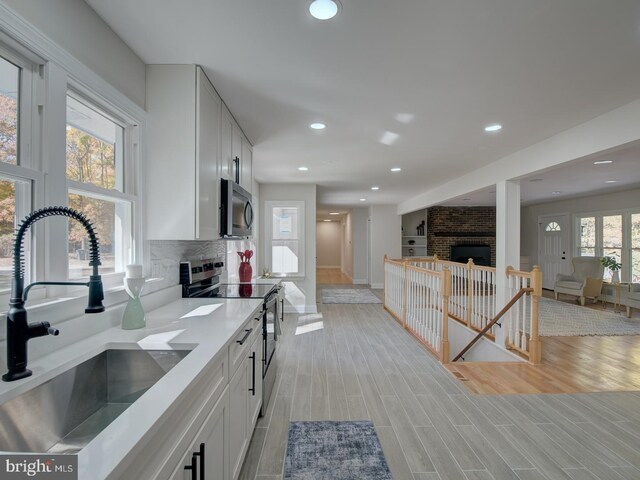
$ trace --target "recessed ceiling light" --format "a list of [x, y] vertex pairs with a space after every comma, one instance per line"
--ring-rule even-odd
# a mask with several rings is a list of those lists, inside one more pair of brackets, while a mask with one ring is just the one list
[[340, 212], [331, 212], [328, 214], [333, 215], [340, 215]]
[[400, 172], [402, 169], [399, 167], [394, 167], [389, 170], [392, 172]]
[[380, 139], [380, 142], [386, 145], [390, 146], [394, 144], [399, 137], [400, 136], [396, 133], [388, 131], [384, 132]]
[[496, 132], [502, 129], [502, 125], [498, 124], [492, 124], [487, 126], [483, 129], [487, 132]]
[[362, 202], [366, 201], [366, 198], [361, 198], [358, 200]]
[[617, 183], [617, 180], [608, 180], [604, 182], [608, 184]]
[[593, 162], [594, 164], [595, 165], [610, 164], [614, 162], [611, 160], [599, 160], [601, 161], [597, 161]]
[[553, 190], [552, 195], [559, 195], [562, 193], [559, 191], [554, 191]]
[[314, 0], [309, 7], [309, 11], [314, 18], [321, 20], [327, 20], [332, 18], [339, 13], [340, 5], [338, 0]]
[[330, 222], [333, 220], [327, 219], [325, 219], [324, 222]]
[[373, 186], [372, 185], [371, 190], [376, 191], [380, 189], [380, 187], [378, 186]]
[[326, 128], [328, 126], [324, 123], [320, 122], [314, 122], [316, 123], [312, 123], [308, 126], [312, 129], [317, 130], [322, 130]]
[[310, 170], [307, 168], [309, 167], [302, 166], [298, 167], [298, 170], [301, 171], [306, 171]]

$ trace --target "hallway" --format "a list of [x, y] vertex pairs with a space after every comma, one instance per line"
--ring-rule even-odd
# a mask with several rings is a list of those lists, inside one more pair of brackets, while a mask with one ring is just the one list
[[241, 479], [274, 480], [282, 478], [289, 420], [373, 420], [394, 480], [576, 479], [640, 479], [640, 435], [637, 427], [640, 420], [640, 393], [483, 396], [473, 396], [384, 311], [381, 305], [319, 305], [323, 319], [314, 318], [300, 324], [321, 322], [321, 328], [300, 330], [296, 336], [297, 316], [287, 316], [278, 350], [278, 386], [265, 417], [259, 420], [242, 473]]
[[338, 268], [317, 268], [316, 273], [316, 279], [317, 285], [351, 285], [352, 283], [351, 279], [346, 275]]

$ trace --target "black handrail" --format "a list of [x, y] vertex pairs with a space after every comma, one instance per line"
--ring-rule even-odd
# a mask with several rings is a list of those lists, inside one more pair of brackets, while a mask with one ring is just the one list
[[477, 341], [485, 335], [504, 315], [524, 294], [530, 293], [534, 290], [531, 288], [521, 288], [511, 300], [505, 306], [463, 349], [451, 362], [455, 362], [461, 358], [464, 360], [463, 355], [473, 347]]

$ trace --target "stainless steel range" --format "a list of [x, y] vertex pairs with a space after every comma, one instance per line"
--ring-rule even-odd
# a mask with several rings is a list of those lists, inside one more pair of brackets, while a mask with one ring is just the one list
[[263, 300], [262, 316], [263, 340], [262, 367], [263, 389], [263, 398], [261, 416], [265, 412], [274, 386], [277, 372], [277, 365], [275, 353], [278, 336], [278, 329], [276, 325], [279, 321], [279, 304], [278, 300], [280, 287], [270, 284], [248, 283], [219, 283], [219, 277], [224, 267], [224, 260], [220, 257], [211, 259], [185, 261], [180, 263], [180, 282], [182, 286], [182, 297], [187, 298], [226, 298], [230, 299], [245, 298], [258, 298]]

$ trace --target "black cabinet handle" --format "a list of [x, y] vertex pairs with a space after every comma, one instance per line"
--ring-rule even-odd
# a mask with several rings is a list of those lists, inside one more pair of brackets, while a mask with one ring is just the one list
[[193, 455], [195, 457], [199, 457], [199, 461], [200, 479], [198, 480], [205, 480], [205, 444], [201, 442], [200, 447], [198, 452], [194, 452]]
[[190, 465], [186, 465], [184, 468], [185, 471], [191, 471], [191, 480], [197, 480], [197, 470], [196, 459], [196, 455], [195, 452], [192, 456], [191, 463]]
[[255, 392], [256, 372], [256, 354], [254, 351], [250, 357], [248, 357], [252, 359], [252, 388], [249, 389], [250, 392], [252, 392], [252, 395], [255, 396]]
[[281, 299], [281, 322], [284, 322], [284, 299]]
[[245, 333], [246, 332], [242, 339], [238, 340], [237, 341], [238, 344], [243, 345], [252, 332], [253, 328], [249, 328], [251, 329], [245, 329]]
[[238, 156], [236, 156], [233, 160], [233, 161], [235, 168], [235, 182], [236, 184], [240, 184], [240, 160]]

